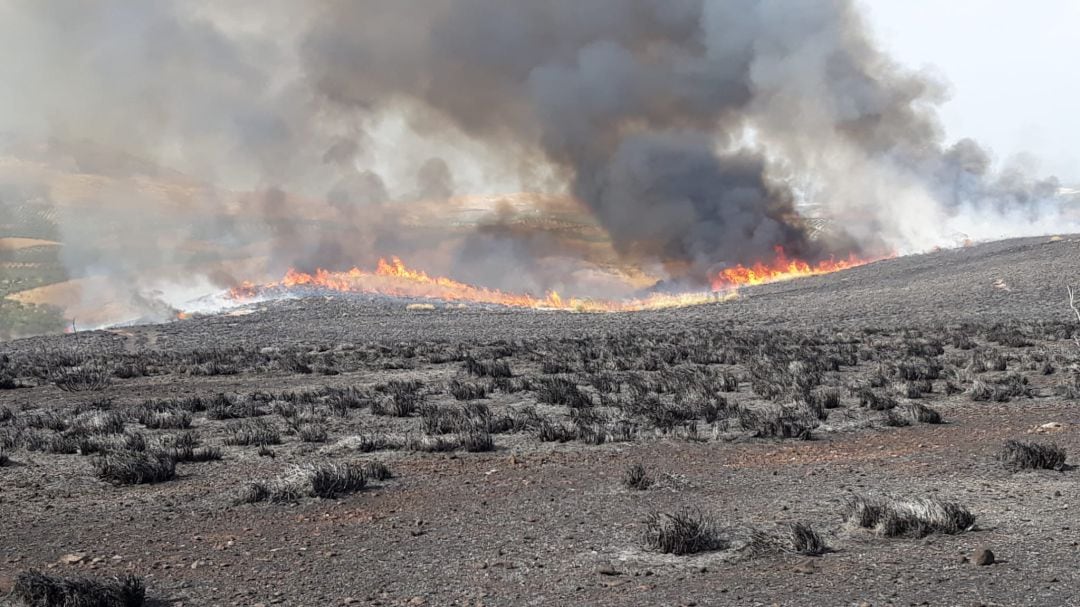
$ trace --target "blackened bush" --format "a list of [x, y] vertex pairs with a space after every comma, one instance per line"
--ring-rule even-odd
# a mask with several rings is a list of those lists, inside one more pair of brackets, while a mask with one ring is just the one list
[[894, 384], [894, 390], [898, 396], [909, 399], [917, 399], [921, 397], [922, 393], [919, 386], [916, 382], [908, 380]]
[[535, 386], [537, 400], [542, 403], [566, 406], [572, 408], [586, 408], [594, 405], [586, 394], [582, 393], [573, 381], [560, 377], [538, 379]]
[[421, 424], [421, 430], [426, 433], [436, 435], [441, 434], [464, 433], [474, 430], [495, 431], [505, 431], [513, 427], [513, 420], [505, 417], [495, 419], [486, 405], [482, 403], [470, 403], [461, 407], [450, 407], [434, 405], [426, 405], [420, 408]]
[[715, 521], [710, 517], [694, 510], [682, 510], [672, 513], [651, 513], [646, 520], [643, 541], [645, 548], [667, 554], [684, 555], [706, 551], [724, 549], [729, 545], [720, 535]]
[[325, 443], [328, 438], [328, 429], [324, 424], [316, 423], [311, 424], [304, 424], [299, 427], [298, 435], [302, 442], [313, 443]]
[[871, 410], [882, 411], [891, 409], [898, 405], [896, 399], [889, 395], [885, 394], [879, 394], [868, 388], [863, 388], [859, 393], [859, 403], [860, 407], [868, 408]]
[[361, 490], [367, 485], [364, 467], [357, 464], [320, 464], [312, 466], [298, 467], [288, 474], [271, 481], [256, 481], [250, 482], [241, 487], [235, 498], [235, 503], [252, 503], [264, 501], [277, 502], [291, 502], [306, 497], [332, 499]]
[[612, 373], [594, 373], [589, 376], [588, 380], [589, 384], [599, 392], [603, 394], [613, 394], [618, 392], [621, 386], [617, 378]]
[[465, 361], [464, 366], [466, 371], [471, 375], [482, 377], [503, 378], [508, 378], [513, 376], [508, 362], [500, 360], [489, 360], [479, 361], [469, 356]]
[[494, 440], [490, 432], [485, 429], [475, 429], [461, 435], [459, 440], [463, 449], [468, 452], [487, 452], [495, 450]]
[[112, 411], [94, 411], [76, 416], [72, 426], [72, 431], [84, 435], [98, 435], [119, 434], [123, 433], [125, 425], [124, 416], [118, 412]]
[[177, 462], [188, 463], [194, 463], [214, 461], [220, 461], [223, 457], [222, 451], [219, 448], [211, 446], [193, 448], [189, 447], [181, 448], [177, 448], [167, 451]]
[[224, 444], [235, 446], [260, 445], [258, 446], [281, 444], [281, 439], [279, 431], [266, 421], [259, 419], [228, 422], [225, 428], [228, 435], [223, 440]]
[[364, 473], [366, 477], [380, 481], [386, 480], [392, 478], [393, 475], [390, 469], [385, 463], [378, 461], [369, 461], [364, 466]]
[[145, 588], [141, 578], [129, 576], [106, 578], [64, 577], [45, 574], [35, 570], [30, 570], [19, 574], [16, 578], [10, 595], [26, 607], [141, 607], [145, 601]]
[[405, 447], [404, 442], [399, 439], [389, 437], [383, 433], [375, 432], [370, 433], [362, 433], [355, 436], [355, 448], [362, 453], [367, 453], [385, 450], [396, 450]]
[[255, 401], [247, 399], [239, 400], [224, 394], [217, 394], [206, 406], [207, 418], [213, 420], [239, 419], [258, 416], [262, 413], [257, 407]]
[[140, 359], [126, 361], [119, 364], [113, 369], [113, 375], [118, 378], [123, 379], [128, 379], [149, 376], [150, 374], [149, 368], [146, 362]]
[[554, 442], [565, 443], [575, 440], [578, 435], [577, 427], [558, 422], [553, 422], [547, 419], [543, 419], [538, 424], [535, 430], [536, 439], [542, 442]]
[[842, 516], [845, 521], [862, 528], [874, 529], [877, 534], [887, 537], [901, 537], [920, 538], [933, 533], [954, 534], [973, 529], [976, 517], [960, 504], [932, 498], [870, 500], [860, 496], [854, 496], [844, 507]]
[[186, 429], [190, 427], [192, 422], [192, 414], [188, 411], [172, 405], [163, 403], [147, 402], [131, 410], [132, 418], [142, 424], [149, 429]]
[[5, 406], [0, 406], [0, 424], [5, 424], [10, 422], [15, 419], [15, 414], [11, 410], [11, 409]]
[[751, 539], [747, 548], [753, 555], [761, 555], [781, 553], [798, 554], [809, 556], [818, 556], [828, 551], [827, 545], [818, 533], [808, 524], [798, 522], [786, 524], [773, 531], [754, 530], [751, 534]]
[[455, 399], [463, 401], [483, 399], [487, 397], [488, 387], [484, 385], [470, 382], [461, 382], [457, 380], [452, 380], [449, 385], [449, 390]]
[[99, 391], [104, 389], [110, 384], [110, 376], [108, 370], [102, 365], [91, 364], [70, 368], [61, 369], [51, 374], [50, 381], [60, 389], [67, 392]]
[[241, 486], [236, 495], [235, 502], [239, 504], [252, 503], [271, 500], [271, 489], [266, 483], [258, 481], [250, 481]]
[[42, 412], [29, 414], [18, 420], [21, 426], [26, 428], [41, 429], [48, 429], [57, 432], [62, 432], [66, 430], [70, 427], [70, 419], [51, 410]]
[[890, 412], [900, 415], [905, 417], [914, 423], [918, 423], [939, 424], [943, 422], [939, 412], [927, 406], [920, 403], [910, 403], [910, 404], [902, 406]]
[[1045, 444], [1009, 440], [1004, 443], [996, 458], [1009, 470], [1014, 471], [1029, 469], [1039, 469], [1060, 470], [1064, 468], [1067, 455], [1063, 448], [1053, 443]]
[[24, 433], [20, 436], [20, 442], [27, 451], [36, 451], [54, 454], [75, 454], [79, 452], [81, 441], [75, 436], [47, 430], [32, 430]]
[[331, 499], [363, 489], [367, 485], [363, 467], [351, 464], [323, 464], [313, 468], [311, 472], [311, 494], [315, 497]]
[[556, 358], [545, 358], [541, 364], [541, 373], [549, 375], [569, 373], [573, 373], [575, 369], [570, 362]]
[[818, 426], [818, 421], [803, 408], [774, 406], [758, 410], [740, 409], [738, 414], [740, 423], [743, 427], [754, 432], [754, 436], [758, 438], [791, 438], [809, 441], [812, 437], [812, 430]]
[[646, 490], [652, 485], [653, 480], [648, 474], [644, 466], [640, 463], [629, 466], [622, 476], [622, 484], [629, 489], [638, 490]]
[[816, 407], [824, 409], [833, 409], [841, 407], [841, 393], [839, 389], [831, 387], [818, 387], [811, 391], [809, 397], [809, 401]]
[[0, 467], [8, 466], [11, 462], [10, 458], [4, 448], [0, 448]]
[[223, 455], [218, 447], [198, 447], [198, 440], [195, 432], [184, 432], [177, 435], [162, 437], [162, 451], [178, 462], [201, 462], [221, 460]]
[[724, 373], [721, 377], [719, 386], [722, 391], [727, 392], [737, 392], [739, 388], [739, 381], [737, 376], [732, 373]]
[[148, 454], [144, 452], [115, 451], [98, 458], [94, 462], [95, 472], [100, 479], [116, 485], [127, 485], [163, 482], [175, 478], [175, 459], [169, 455], [164, 453]]
[[405, 381], [393, 380], [385, 384], [376, 387], [377, 391], [384, 394], [383, 398], [372, 403], [372, 413], [376, 415], [385, 415], [397, 417], [408, 417], [415, 413], [423, 399], [423, 384], [417, 380]]

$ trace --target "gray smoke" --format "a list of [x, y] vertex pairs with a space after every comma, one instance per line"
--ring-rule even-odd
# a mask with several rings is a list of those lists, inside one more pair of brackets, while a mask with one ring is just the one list
[[[717, 267], [771, 257], [776, 246], [808, 260], [852, 253], [908, 252], [956, 242], [956, 236], [986, 238], [1063, 229], [1053, 181], [997, 166], [991, 154], [970, 139], [948, 144], [935, 111], [945, 95], [942, 83], [896, 64], [878, 50], [852, 0], [587, 0], [431, 0], [424, 3], [380, 0], [256, 1], [10, 0], [0, 6], [0, 50], [19, 61], [0, 62], [0, 80], [18, 94], [0, 98], [0, 132], [15, 133], [17, 141], [60, 141], [42, 156], [60, 172], [106, 176], [124, 199], [145, 200], [145, 218], [103, 213], [107, 225], [86, 221], [79, 211], [62, 228], [74, 273], [119, 269], [127, 276], [165, 263], [195, 269], [199, 258], [182, 252], [208, 242], [267, 259], [271, 274], [287, 266], [343, 268], [392, 254], [442, 265], [431, 269], [500, 287], [565, 285], [565, 276], [581, 271], [585, 257], [548, 228], [524, 231], [496, 217], [469, 235], [405, 225], [396, 202], [539, 187], [580, 199], [610, 239], [623, 265], [663, 269], [671, 280], [702, 284]], [[812, 206], [835, 220], [829, 238], [812, 237], [803, 217]], [[106, 236], [133, 244], [86, 256]], [[83, 195], [91, 208], [118, 192], [104, 189]], [[148, 177], [177, 185], [170, 191], [145, 186]], [[171, 245], [150, 236], [167, 225]]]

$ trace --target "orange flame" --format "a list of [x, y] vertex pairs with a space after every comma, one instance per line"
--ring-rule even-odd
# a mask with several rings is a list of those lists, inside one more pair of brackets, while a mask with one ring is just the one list
[[553, 290], [540, 297], [527, 294], [518, 294], [464, 283], [446, 277], [432, 276], [421, 270], [409, 268], [398, 258], [380, 259], [374, 271], [368, 271], [357, 268], [342, 272], [317, 269], [313, 274], [290, 269], [280, 281], [262, 285], [245, 282], [231, 289], [230, 296], [238, 300], [251, 299], [263, 293], [302, 287], [313, 287], [337, 292], [369, 294], [412, 299], [429, 299], [449, 302], [491, 304], [511, 307], [592, 312], [620, 312], [681, 307], [731, 299], [737, 296], [737, 287], [745, 285], [753, 285], [844, 270], [878, 260], [853, 257], [843, 260], [828, 260], [812, 265], [801, 260], [789, 259], [781, 247], [776, 247], [776, 259], [769, 263], [757, 263], [750, 267], [740, 265], [723, 270], [712, 280], [712, 291], [675, 294], [654, 294], [641, 298], [625, 300], [612, 300], [585, 298], [564, 298]]
[[756, 285], [830, 273], [863, 265], [892, 257], [892, 255], [870, 258], [861, 258], [852, 254], [846, 259], [835, 260], [831, 259], [812, 264], [801, 260], [788, 258], [782, 246], [777, 246], [775, 259], [768, 264], [759, 262], [748, 267], [740, 264], [723, 270], [712, 279], [712, 286], [714, 290], [750, 285]]
[[444, 277], [433, 277], [423, 271], [409, 268], [396, 256], [389, 260], [381, 259], [373, 272], [356, 268], [343, 272], [337, 272], [319, 269], [312, 274], [289, 269], [281, 281], [262, 285], [245, 282], [231, 289], [230, 296], [234, 299], [251, 299], [264, 292], [301, 287], [315, 287], [339, 292], [373, 294], [412, 299], [432, 299], [450, 302], [463, 302], [491, 304], [513, 307], [593, 312], [634, 311], [680, 307], [724, 300], [735, 296], [734, 290], [727, 289], [720, 292], [707, 292], [672, 294], [653, 294], [642, 298], [620, 301], [585, 298], [564, 298], [553, 290], [541, 297], [525, 294], [517, 294], [468, 284]]

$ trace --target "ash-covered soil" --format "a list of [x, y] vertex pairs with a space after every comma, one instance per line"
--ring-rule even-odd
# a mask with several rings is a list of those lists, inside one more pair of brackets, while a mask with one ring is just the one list
[[[260, 303], [246, 313], [0, 344], [0, 586], [13, 604], [35, 592], [118, 594], [123, 575], [140, 578], [149, 604], [188, 605], [911, 605], [1080, 605], [1077, 457], [1080, 385], [1080, 323], [1069, 306], [1066, 284], [1080, 285], [1080, 240], [1069, 237], [1015, 240], [882, 262], [840, 273], [748, 289], [735, 302], [631, 315], [469, 309], [405, 310], [404, 305], [338, 296]], [[80, 576], [103, 584], [70, 584]]]

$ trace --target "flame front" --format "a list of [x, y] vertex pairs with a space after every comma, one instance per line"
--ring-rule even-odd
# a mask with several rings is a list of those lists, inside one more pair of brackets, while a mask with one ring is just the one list
[[373, 272], [355, 268], [341, 272], [318, 269], [313, 274], [289, 269], [281, 281], [262, 285], [245, 282], [231, 290], [230, 295], [233, 299], [249, 299], [264, 293], [303, 287], [319, 288], [338, 292], [371, 294], [412, 299], [430, 299], [450, 302], [492, 304], [511, 307], [596, 312], [633, 311], [679, 307], [724, 300], [735, 296], [734, 289], [724, 289], [707, 292], [672, 294], [653, 294], [646, 297], [626, 300], [609, 300], [586, 298], [564, 298], [553, 290], [541, 297], [525, 294], [517, 294], [468, 284], [445, 277], [431, 276], [424, 271], [409, 268], [396, 256], [389, 260], [381, 259]]
[[839, 260], [831, 259], [812, 264], [801, 260], [789, 258], [781, 246], [775, 247], [776, 257], [769, 263], [759, 262], [748, 267], [741, 264], [721, 271], [712, 279], [712, 286], [714, 290], [728, 289], [743, 286], [756, 285], [830, 273], [852, 268], [892, 257], [891, 255], [881, 257], [861, 258], [851, 254], [848, 258]]
[[232, 289], [230, 295], [233, 299], [242, 300], [279, 291], [307, 287], [347, 293], [360, 293], [412, 299], [428, 299], [449, 302], [491, 304], [511, 307], [592, 312], [620, 312], [681, 307], [726, 300], [736, 297], [738, 287], [834, 272], [862, 265], [877, 260], [852, 257], [838, 261], [830, 260], [813, 264], [788, 258], [781, 247], [776, 247], [776, 259], [768, 263], [760, 262], [749, 267], [739, 265], [722, 271], [712, 280], [712, 291], [671, 294], [659, 293], [640, 298], [621, 300], [563, 297], [553, 290], [541, 297], [512, 293], [464, 283], [446, 277], [432, 276], [423, 271], [408, 267], [398, 258], [380, 259], [373, 272], [356, 268], [346, 271], [316, 270], [313, 274], [290, 269], [280, 281], [263, 285], [246, 282]]

